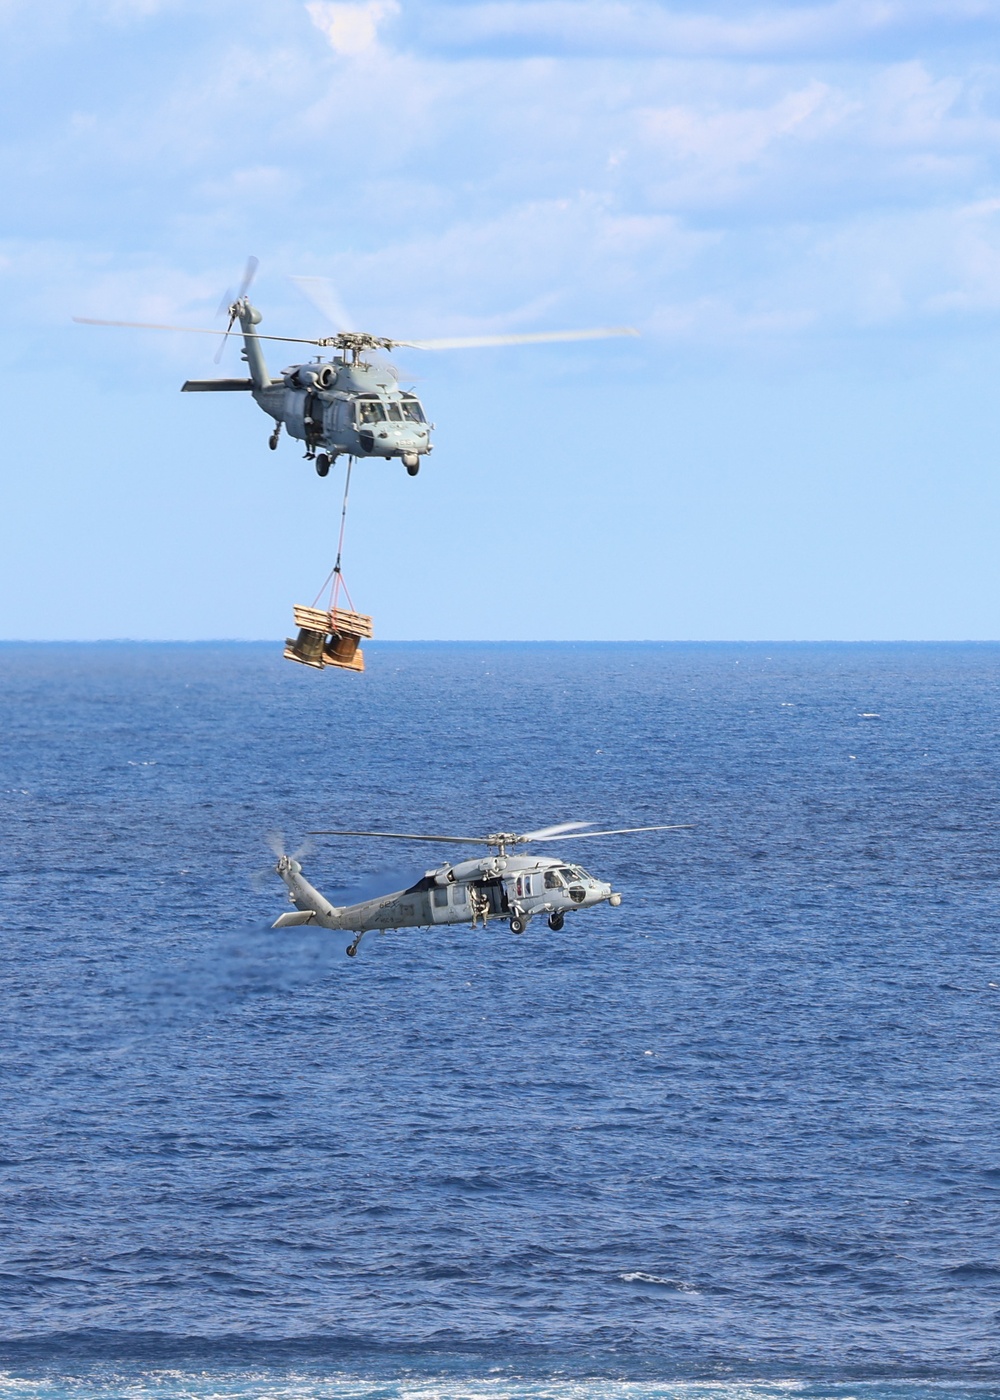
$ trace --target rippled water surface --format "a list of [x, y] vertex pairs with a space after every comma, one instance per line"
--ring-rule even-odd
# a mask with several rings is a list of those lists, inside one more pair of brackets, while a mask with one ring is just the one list
[[[504, 646], [373, 644], [365, 676], [318, 674], [284, 663], [274, 646], [0, 646], [0, 941], [0, 1396], [228, 1396], [549, 1397], [559, 1400], [770, 1400], [785, 1395], [885, 1400], [995, 1394], [1000, 1374], [1000, 1118], [998, 1114], [1000, 646]], [[314, 825], [478, 833], [579, 818], [611, 826], [693, 821], [693, 831], [567, 844], [566, 852], [624, 892], [622, 907], [572, 915], [559, 935], [536, 923], [519, 939], [504, 926], [372, 935], [350, 961], [341, 935], [266, 927], [285, 906], [281, 884], [266, 874], [268, 829], [281, 828], [292, 846]], [[304, 862], [307, 876], [329, 891], [388, 867], [418, 876], [449, 849], [326, 839]]]

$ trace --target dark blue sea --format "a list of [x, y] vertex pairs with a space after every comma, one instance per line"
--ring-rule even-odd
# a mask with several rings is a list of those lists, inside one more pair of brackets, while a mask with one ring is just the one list
[[[0, 1397], [181, 1400], [440, 1400], [916, 1400], [1000, 1396], [1000, 645], [370, 645], [366, 675], [317, 673], [282, 662], [278, 645], [0, 645], [0, 944]], [[342, 935], [268, 926], [287, 905], [265, 839], [276, 828], [292, 848], [316, 825], [471, 833], [575, 820], [613, 826], [693, 822], [689, 831], [566, 843], [566, 854], [621, 889], [625, 901], [513, 936], [506, 925], [371, 935], [351, 961]], [[304, 860], [306, 874], [328, 893], [388, 870], [415, 878], [454, 849], [325, 839]]]

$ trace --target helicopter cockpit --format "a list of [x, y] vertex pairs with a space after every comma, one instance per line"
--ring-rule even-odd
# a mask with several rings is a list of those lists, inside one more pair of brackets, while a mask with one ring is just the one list
[[360, 426], [370, 425], [387, 421], [398, 423], [408, 422], [417, 423], [425, 423], [426, 419], [419, 401], [414, 397], [404, 397], [399, 401], [393, 400], [383, 401], [374, 397], [357, 400], [356, 414], [357, 422]]
[[583, 880], [589, 881], [593, 878], [579, 866], [566, 866], [566, 867], [546, 869], [544, 873], [544, 885], [546, 889], [565, 889], [569, 884]]

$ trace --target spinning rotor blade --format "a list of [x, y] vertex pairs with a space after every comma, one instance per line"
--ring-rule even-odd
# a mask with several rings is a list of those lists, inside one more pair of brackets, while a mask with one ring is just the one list
[[[217, 336], [221, 333], [218, 329], [198, 328], [156, 323], [140, 323], [127, 321], [80, 317], [71, 317], [75, 323], [114, 327], [150, 329], [178, 332], [206, 334]], [[248, 332], [253, 338], [292, 343], [322, 346], [329, 344], [329, 338], [325, 339], [293, 337], [263, 334]], [[230, 335], [228, 331], [222, 334]]]
[[409, 833], [397, 833], [377, 831], [315, 830], [308, 833], [310, 835], [360, 836], [428, 842], [473, 844], [479, 846], [488, 844], [486, 838], [476, 838], [440, 835], [429, 835]]
[[434, 835], [377, 831], [323, 830], [311, 831], [309, 835], [360, 836], [426, 842], [468, 844], [480, 846], [507, 848], [528, 843], [557, 841], [569, 838], [574, 839], [595, 836], [606, 836], [622, 834], [633, 834], [651, 831], [690, 829], [694, 824], [676, 824], [596, 831], [585, 831], [580, 829], [593, 824], [588, 822], [569, 822], [536, 830], [522, 835], [510, 833], [498, 833], [478, 838], [464, 836]]
[[290, 280], [298, 287], [303, 294], [323, 315], [335, 331], [350, 331], [356, 329], [352, 319], [347, 312], [332, 282], [325, 277], [313, 276], [291, 276]]
[[553, 839], [559, 834], [579, 829], [594, 824], [591, 822], [568, 822], [536, 830], [517, 837], [517, 843], [524, 843], [536, 840]]
[[260, 261], [254, 256], [250, 255], [245, 266], [244, 275], [237, 296], [235, 300], [240, 301], [245, 297], [254, 278]]
[[[272, 830], [266, 834], [266, 843], [278, 859], [286, 856], [285, 844], [283, 835], [280, 831]], [[315, 848], [314, 843], [307, 840], [301, 844], [288, 858], [297, 861], [301, 858], [312, 854]]]
[[229, 310], [234, 301], [242, 300], [246, 295], [253, 280], [260, 261], [252, 255], [248, 258], [239, 290], [234, 296], [231, 288], [227, 289], [221, 300], [216, 315], [221, 316]]
[[582, 341], [625, 336], [637, 337], [640, 333], [636, 328], [618, 327], [549, 332], [460, 337], [413, 341], [394, 340], [392, 345], [425, 350], [447, 350], [536, 343]]
[[229, 307], [229, 320], [224, 334], [214, 357], [214, 363], [219, 364], [225, 348], [229, 334], [236, 319], [238, 303], [242, 301], [246, 294], [252, 281], [258, 266], [258, 259], [251, 255], [247, 261], [239, 291], [235, 299]]
[[[695, 824], [672, 824], [623, 829], [577, 832], [574, 839], [625, 834], [633, 834], [641, 832], [669, 830], [692, 829]], [[557, 841], [565, 838], [557, 835], [538, 836], [531, 839], [545, 841]]]

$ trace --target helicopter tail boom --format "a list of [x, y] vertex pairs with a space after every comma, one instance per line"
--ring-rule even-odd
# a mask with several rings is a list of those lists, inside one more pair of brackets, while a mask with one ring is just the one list
[[278, 859], [275, 869], [288, 888], [289, 896], [296, 905], [296, 912], [283, 915], [271, 926], [275, 928], [311, 922], [316, 922], [328, 927], [338, 927], [337, 917], [342, 911], [334, 907], [303, 877], [301, 864], [292, 857], [282, 854]]
[[236, 302], [230, 310], [239, 318], [244, 340], [244, 358], [249, 369], [254, 389], [268, 389], [271, 385], [271, 381], [258, 336], [255, 330], [261, 319], [261, 313], [249, 303], [248, 298], [244, 297]]

